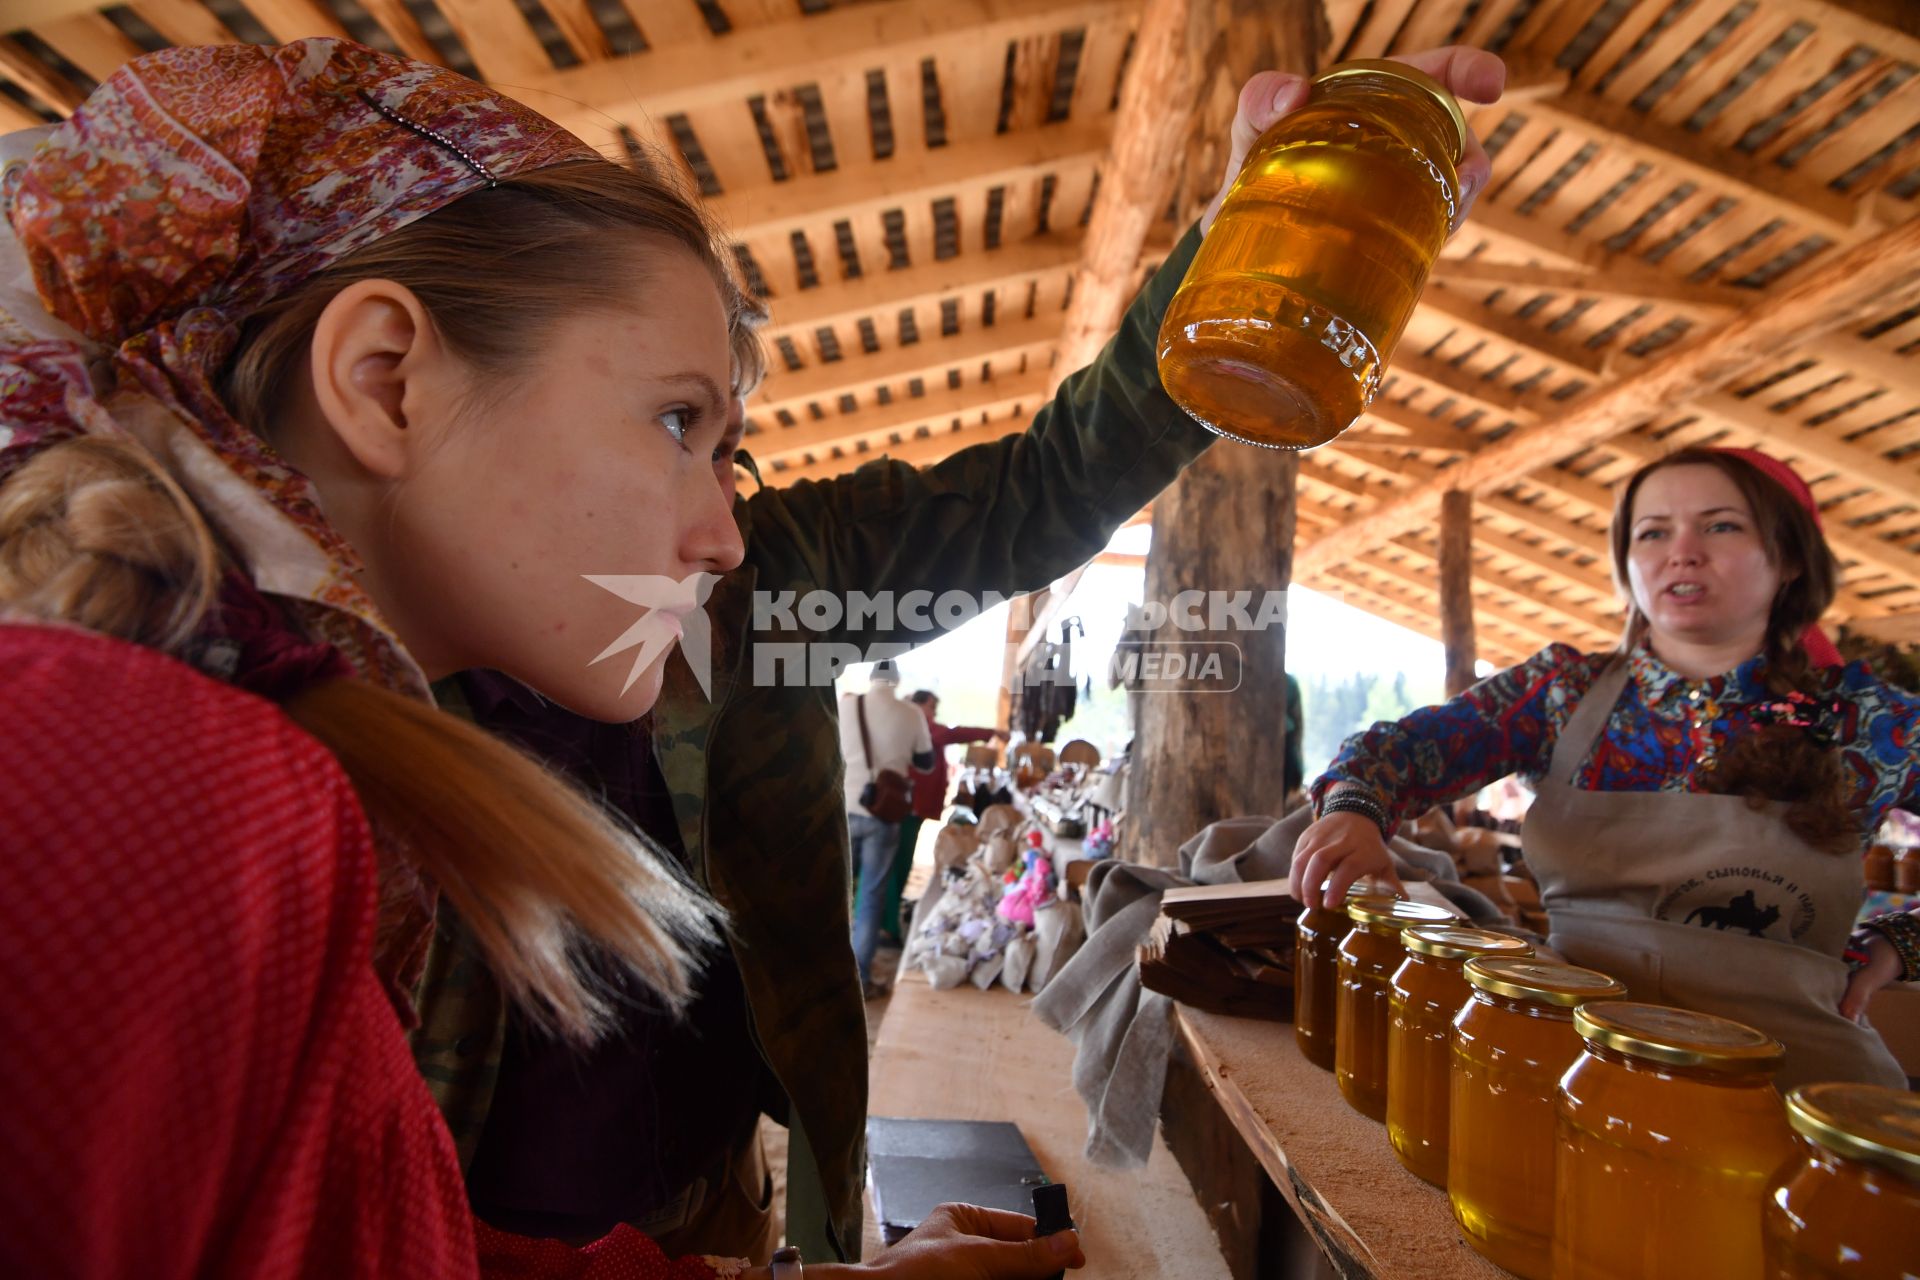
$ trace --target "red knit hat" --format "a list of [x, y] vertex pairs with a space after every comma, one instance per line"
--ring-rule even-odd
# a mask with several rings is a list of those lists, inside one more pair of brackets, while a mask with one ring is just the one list
[[[1808, 485], [1788, 464], [1756, 450], [1740, 448], [1721, 448], [1713, 451], [1735, 457], [1752, 466], [1780, 485], [1811, 517], [1817, 529], [1822, 528], [1821, 513]], [[1817, 624], [1808, 627], [1802, 636], [1802, 646], [1812, 664], [1817, 667], [1841, 666], [1844, 660], [1832, 641]]]

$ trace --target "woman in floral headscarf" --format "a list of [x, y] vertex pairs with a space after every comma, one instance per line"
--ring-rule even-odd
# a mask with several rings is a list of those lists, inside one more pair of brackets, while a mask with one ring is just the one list
[[[612, 571], [680, 583], [740, 562], [731, 502], [730, 322], [739, 307], [696, 209], [656, 179], [604, 161], [552, 124], [466, 79], [342, 42], [314, 39], [285, 47], [169, 50], [123, 68], [65, 124], [0, 150], [0, 521], [0, 796], [7, 850], [0, 871], [0, 1272], [41, 1276], [704, 1276], [744, 1270], [723, 1258], [673, 1261], [627, 1227], [584, 1250], [505, 1236], [472, 1221], [449, 1137], [401, 1039], [425, 928], [444, 892], [531, 1020], [583, 1040], [606, 1025], [606, 1001], [585, 957], [622, 964], [669, 1004], [684, 998], [696, 951], [715, 935], [714, 910], [631, 835], [530, 761], [430, 707], [427, 676], [493, 666], [598, 719], [632, 719], [656, 696], [665, 646], [644, 645], [637, 663], [600, 664], [597, 640], [631, 622], [631, 606], [586, 578]], [[1026, 1218], [952, 1209], [873, 1270], [895, 1276], [1042, 1276], [1078, 1259], [1073, 1237], [1033, 1242]], [[677, 631], [693, 599], [635, 630]]]

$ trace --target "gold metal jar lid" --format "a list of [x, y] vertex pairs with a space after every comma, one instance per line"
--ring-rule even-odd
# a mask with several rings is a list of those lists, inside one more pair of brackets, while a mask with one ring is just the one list
[[1626, 986], [1616, 980], [1595, 970], [1533, 958], [1477, 957], [1466, 961], [1462, 971], [1474, 988], [1511, 998], [1572, 1008], [1591, 1000], [1619, 998], [1627, 994]]
[[1339, 79], [1363, 75], [1382, 75], [1391, 76], [1405, 81], [1430, 95], [1443, 109], [1450, 118], [1455, 130], [1455, 145], [1451, 158], [1456, 164], [1463, 157], [1468, 128], [1463, 111], [1454, 95], [1431, 76], [1407, 63], [1389, 59], [1362, 59], [1340, 63], [1316, 75], [1312, 82], [1315, 86]]
[[1880, 1086], [1846, 1083], [1822, 1083], [1793, 1088], [1786, 1097], [1787, 1118], [1795, 1130], [1817, 1144], [1841, 1157], [1870, 1162], [1910, 1180], [1920, 1180], [1920, 1094]]
[[1408, 951], [1446, 959], [1469, 959], [1477, 956], [1502, 955], [1518, 958], [1532, 955], [1532, 946], [1523, 939], [1489, 930], [1457, 925], [1421, 925], [1409, 927], [1402, 937]]
[[1402, 929], [1415, 925], [1442, 923], [1457, 919], [1451, 912], [1437, 906], [1384, 895], [1365, 895], [1347, 899], [1347, 914], [1355, 923], [1363, 926]]
[[1779, 1041], [1745, 1024], [1720, 1017], [1667, 1006], [1626, 1001], [1604, 1000], [1581, 1005], [1574, 1013], [1575, 1030], [1590, 1043], [1638, 1059], [1674, 1066], [1771, 1072], [1780, 1066], [1786, 1049]]

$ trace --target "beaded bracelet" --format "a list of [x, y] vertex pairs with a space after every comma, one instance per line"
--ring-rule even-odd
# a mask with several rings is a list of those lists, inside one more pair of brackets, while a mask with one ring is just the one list
[[1920, 917], [1910, 912], [1892, 912], [1867, 921], [1862, 927], [1886, 939], [1893, 948], [1902, 966], [1900, 981], [1920, 981]]
[[1380, 828], [1383, 839], [1390, 838], [1389, 817], [1383, 804], [1367, 792], [1355, 789], [1348, 789], [1333, 794], [1322, 803], [1320, 816], [1324, 817], [1341, 812], [1352, 812], [1367, 817]]

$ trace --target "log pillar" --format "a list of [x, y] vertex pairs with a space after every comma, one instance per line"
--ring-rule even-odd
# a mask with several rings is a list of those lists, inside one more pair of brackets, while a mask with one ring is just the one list
[[1439, 536], [1439, 609], [1446, 664], [1445, 689], [1448, 699], [1458, 695], [1476, 682], [1477, 651], [1472, 590], [1472, 494], [1453, 489], [1442, 496]]

